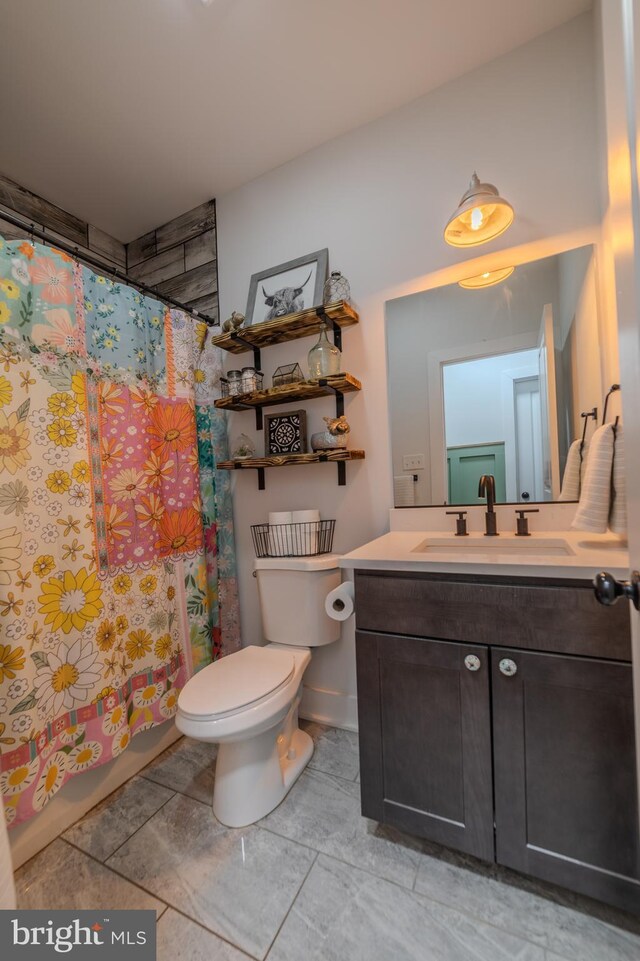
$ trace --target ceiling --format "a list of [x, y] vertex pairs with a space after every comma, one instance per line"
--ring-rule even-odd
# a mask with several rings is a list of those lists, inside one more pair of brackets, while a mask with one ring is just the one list
[[0, 172], [125, 242], [212, 197], [220, 195], [338, 135], [374, 119], [569, 20], [590, 7], [590, 0], [456, 0], [214, 0], [208, 7], [199, 0], [4, 0], [0, 9]]

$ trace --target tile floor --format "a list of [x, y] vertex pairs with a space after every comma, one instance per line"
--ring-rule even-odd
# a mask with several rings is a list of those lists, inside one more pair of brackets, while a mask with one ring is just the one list
[[211, 809], [215, 746], [182, 739], [16, 872], [20, 908], [134, 907], [155, 909], [158, 916], [158, 961], [424, 961], [634, 961], [640, 957], [640, 920], [598, 904], [406, 836], [361, 818], [359, 811], [357, 736], [351, 733], [303, 722], [315, 741], [315, 753], [307, 769], [282, 804], [258, 824], [242, 830], [228, 830], [214, 819]]

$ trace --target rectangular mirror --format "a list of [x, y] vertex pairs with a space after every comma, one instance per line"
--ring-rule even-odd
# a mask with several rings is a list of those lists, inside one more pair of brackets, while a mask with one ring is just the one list
[[[497, 502], [534, 502], [567, 499], [562, 493], [564, 467], [571, 442], [581, 438], [585, 420], [580, 415], [596, 406], [602, 416], [603, 385], [601, 371], [594, 246], [585, 246], [521, 265], [498, 284], [470, 289], [455, 283], [386, 302], [386, 335], [395, 507], [478, 503], [478, 481], [483, 472], [495, 475]], [[587, 419], [587, 442], [594, 429], [594, 419]]]

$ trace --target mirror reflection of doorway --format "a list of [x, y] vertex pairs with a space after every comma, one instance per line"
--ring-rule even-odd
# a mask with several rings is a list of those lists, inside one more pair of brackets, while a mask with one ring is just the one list
[[479, 478], [484, 474], [491, 474], [495, 477], [496, 502], [504, 502], [506, 498], [505, 457], [504, 443], [480, 444], [474, 446], [447, 448], [448, 485], [448, 504], [472, 504], [479, 500], [478, 495]]
[[501, 502], [533, 501], [544, 498], [543, 461], [542, 410], [539, 353], [535, 347], [520, 350], [491, 353], [479, 357], [441, 362], [442, 393], [447, 462], [446, 467], [447, 503], [452, 504], [478, 503], [478, 480], [483, 473], [493, 474], [496, 482], [496, 501]]

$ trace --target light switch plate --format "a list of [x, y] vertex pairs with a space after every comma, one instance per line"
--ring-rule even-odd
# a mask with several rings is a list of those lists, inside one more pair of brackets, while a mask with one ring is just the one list
[[420, 470], [425, 468], [425, 456], [421, 454], [419, 455], [403, 455], [403, 470], [408, 471]]

